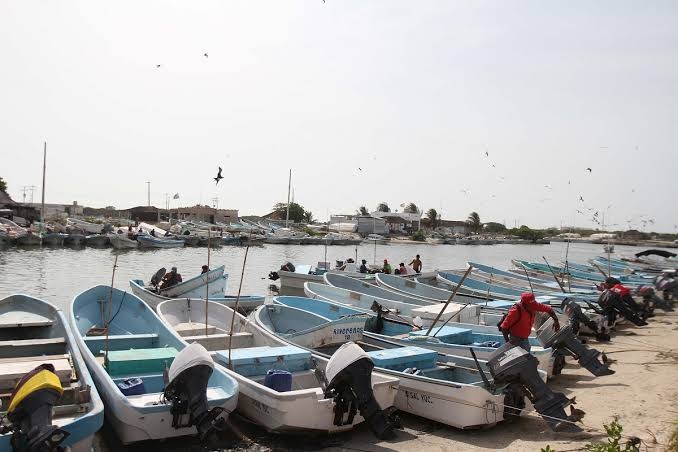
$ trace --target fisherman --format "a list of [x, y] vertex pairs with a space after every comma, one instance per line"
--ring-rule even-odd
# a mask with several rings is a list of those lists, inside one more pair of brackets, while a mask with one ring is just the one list
[[156, 237], [155, 229], [152, 229], [150, 233], [151, 236]]
[[408, 271], [404, 263], [401, 262], [399, 265], [399, 272], [398, 274], [402, 276], [404, 276], [408, 274]]
[[360, 269], [359, 267], [359, 272], [362, 273], [369, 273], [369, 271], [366, 264], [367, 264], [367, 261], [364, 259], [362, 259]]
[[209, 267], [207, 265], [203, 265], [202, 268], [201, 274], [205, 274], [205, 273], [209, 272]]
[[513, 305], [505, 316], [500, 325], [500, 329], [506, 341], [514, 345], [519, 346], [529, 352], [531, 348], [529, 339], [537, 312], [545, 312], [553, 319], [555, 331], [559, 331], [560, 327], [558, 319], [552, 308], [548, 305], [536, 301], [532, 293], [527, 292], [522, 294], [520, 302]]
[[392, 272], [392, 268], [387, 259], [384, 259], [383, 263], [383, 270], [382, 268], [383, 273], [387, 274], [391, 274]]
[[170, 272], [169, 272], [163, 277], [161, 286], [160, 287], [161, 290], [171, 287], [183, 281], [181, 275], [177, 271], [177, 267], [172, 267]]
[[421, 273], [422, 266], [422, 262], [420, 259], [420, 255], [417, 254], [415, 258], [409, 264], [414, 270], [417, 274]]

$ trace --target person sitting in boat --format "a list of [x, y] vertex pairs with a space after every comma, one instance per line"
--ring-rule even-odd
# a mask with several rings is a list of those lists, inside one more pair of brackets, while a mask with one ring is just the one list
[[385, 258], [383, 262], [384, 263], [382, 271], [386, 274], [391, 274], [392, 272], [392, 268], [388, 262], [387, 258], [386, 260]]
[[366, 264], [367, 264], [367, 261], [364, 259], [362, 259], [360, 269], [359, 267], [359, 272], [362, 273], [369, 273], [369, 271]]
[[152, 229], [150, 233], [151, 236], [156, 237], [155, 229]]
[[183, 281], [182, 280], [181, 274], [179, 274], [176, 267], [172, 267], [171, 271], [166, 274], [163, 278], [160, 286], [160, 290], [162, 290], [173, 286]]
[[205, 273], [209, 272], [209, 267], [207, 265], [203, 265], [202, 268], [201, 274], [205, 274]]
[[404, 263], [401, 262], [399, 265], [399, 275], [402, 276], [408, 275], [409, 272]]
[[558, 319], [554, 311], [549, 305], [537, 302], [532, 293], [527, 292], [522, 294], [520, 302], [513, 305], [503, 319], [499, 327], [506, 341], [514, 345], [519, 346], [529, 352], [531, 348], [529, 340], [537, 311], [538, 312], [545, 312], [553, 319], [555, 331], [559, 331], [560, 327]]

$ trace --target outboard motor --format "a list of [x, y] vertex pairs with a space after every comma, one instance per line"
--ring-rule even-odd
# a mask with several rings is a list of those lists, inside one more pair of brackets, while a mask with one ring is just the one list
[[642, 297], [644, 304], [669, 312], [674, 310], [672, 302], [661, 298], [657, 296], [654, 287], [649, 285], [638, 286], [634, 295]]
[[166, 268], [162, 267], [153, 275], [150, 282], [152, 287], [156, 288], [156, 291], [163, 278], [166, 273]]
[[598, 301], [599, 305], [603, 308], [604, 312], [608, 317], [608, 323], [613, 325], [617, 313], [633, 323], [637, 326], [644, 326], [648, 324], [639, 316], [637, 312], [632, 309], [631, 306], [622, 300], [621, 295], [610, 289], [606, 289], [600, 296]]
[[573, 403], [564, 394], [552, 391], [540, 377], [538, 371], [538, 359], [522, 348], [509, 343], [506, 343], [492, 353], [487, 363], [495, 384], [508, 384], [505, 394], [505, 417], [520, 414], [515, 408], [524, 409], [524, 396], [528, 397], [533, 404], [536, 410], [544, 419], [552, 430], [575, 432], [582, 431], [579, 427], [573, 424], [565, 413], [565, 407]]
[[568, 298], [565, 298], [561, 304], [561, 308], [569, 317], [573, 332], [576, 336], [578, 334], [582, 325], [586, 326], [595, 336], [598, 341], [610, 341], [610, 336], [609, 331], [605, 317], [601, 315], [598, 315], [598, 322], [593, 320], [583, 312], [582, 308], [576, 300]]
[[333, 398], [335, 403], [334, 414], [334, 425], [342, 425], [351, 424], [357, 411], [365, 418], [370, 428], [379, 439], [387, 439], [395, 437], [394, 429], [395, 425], [393, 419], [382, 410], [374, 397], [371, 382], [371, 376], [374, 365], [369, 355], [356, 344], [352, 342], [346, 342], [331, 357], [325, 369], [325, 375], [328, 382], [324, 396]]
[[[169, 381], [164, 391], [164, 397], [172, 404], [170, 412], [173, 416], [172, 426], [176, 429], [195, 425], [202, 441], [215, 430], [221, 430], [225, 422], [222, 417], [220, 422], [216, 420], [225, 410], [220, 407], [209, 409], [206, 394], [208, 382], [214, 368], [214, 363], [209, 353], [203, 346], [197, 343], [193, 343], [184, 348], [174, 359], [168, 373]], [[185, 415], [188, 415], [188, 420], [184, 422]]]
[[273, 281], [277, 281], [280, 278], [278, 273], [275, 271], [271, 271], [270, 273], [269, 271], [268, 279]]
[[[567, 324], [561, 326], [560, 330], [556, 332], [553, 326], [553, 320], [549, 318], [536, 330], [536, 335], [543, 347], [550, 347], [560, 354], [565, 353], [575, 358], [582, 367], [586, 368], [589, 372], [595, 376], [603, 376], [616, 373], [598, 360], [600, 352], [594, 349], [591, 349], [582, 344], [574, 335], [571, 325]], [[546, 315], [539, 312], [538, 315]]]
[[47, 452], [58, 450], [58, 445], [68, 437], [69, 433], [52, 425], [52, 409], [63, 393], [63, 389], [52, 364], [42, 364], [23, 376], [16, 386], [10, 398], [7, 414], [7, 419], [11, 422], [10, 426], [0, 426], [0, 434], [12, 432], [11, 444], [14, 452]]
[[384, 307], [374, 300], [370, 309], [377, 314], [376, 317], [370, 315], [365, 324], [364, 330], [370, 332], [381, 334], [383, 330], [385, 321], [411, 327], [416, 330], [420, 328], [418, 326], [411, 323], [393, 313], [392, 311]]

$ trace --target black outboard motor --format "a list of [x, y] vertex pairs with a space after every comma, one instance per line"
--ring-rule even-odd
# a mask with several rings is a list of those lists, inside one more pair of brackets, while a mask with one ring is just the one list
[[600, 296], [598, 302], [603, 309], [604, 313], [608, 316], [608, 323], [613, 326], [617, 313], [633, 323], [637, 326], [645, 326], [647, 324], [629, 304], [622, 299], [621, 295], [610, 289], [606, 289]]
[[271, 271], [270, 273], [269, 271], [268, 279], [273, 280], [271, 281], [276, 281], [280, 278], [278, 273], [275, 271]]
[[[172, 426], [176, 429], [195, 425], [198, 431], [199, 438], [203, 440], [216, 430], [222, 430], [225, 423], [224, 419], [216, 420], [225, 410], [220, 407], [209, 409], [206, 395], [208, 381], [213, 371], [214, 363], [209, 353], [203, 346], [195, 342], [182, 350], [175, 358], [169, 370], [169, 382], [164, 391], [164, 396], [172, 405], [170, 412], [173, 416]], [[183, 421], [187, 414], [188, 420]]]
[[325, 396], [333, 398], [335, 403], [334, 414], [334, 425], [342, 425], [351, 424], [357, 411], [365, 418], [370, 428], [379, 439], [387, 439], [395, 437], [394, 429], [395, 423], [386, 412], [391, 410], [382, 411], [374, 396], [371, 381], [371, 376], [374, 365], [369, 355], [353, 342], [346, 342], [332, 356], [327, 365], [325, 371], [326, 378], [329, 382], [325, 390]]
[[376, 317], [372, 316], [367, 320], [364, 327], [365, 331], [381, 334], [383, 330], [385, 322], [395, 323], [401, 325], [408, 326], [414, 329], [418, 329], [418, 326], [411, 323], [393, 313], [389, 309], [385, 308], [374, 300], [370, 309], [377, 314]]
[[54, 406], [64, 392], [58, 377], [54, 372], [54, 366], [50, 364], [42, 364], [23, 376], [16, 386], [11, 396], [7, 413], [7, 418], [12, 424], [8, 427], [0, 425], [0, 434], [13, 432], [11, 440], [12, 450], [16, 452], [49, 452], [57, 449], [58, 445], [68, 437], [69, 433], [52, 425], [52, 411]]
[[638, 286], [634, 295], [642, 297], [644, 304], [649, 305], [668, 312], [674, 311], [673, 304], [672, 302], [661, 298], [657, 296], [654, 287], [649, 285]]
[[[586, 368], [589, 372], [595, 376], [603, 376], [616, 373], [598, 360], [600, 352], [594, 349], [591, 349], [582, 344], [575, 336], [570, 325], [562, 325], [557, 333], [553, 327], [553, 320], [549, 318], [541, 324], [536, 333], [537, 338], [541, 342], [543, 347], [550, 347], [560, 353], [565, 353], [575, 358], [582, 367]], [[536, 315], [546, 315], [541, 312]]]
[[572, 423], [562, 421], [570, 421], [565, 412], [565, 407], [572, 403], [564, 394], [552, 391], [540, 377], [538, 371], [538, 360], [532, 355], [521, 347], [506, 343], [492, 353], [487, 363], [495, 384], [508, 384], [505, 400], [505, 417], [520, 414], [512, 407], [524, 408], [523, 396], [527, 396], [533, 404], [536, 410], [544, 419], [552, 430], [557, 431], [580, 432], [580, 428]]
[[586, 326], [595, 336], [598, 341], [609, 341], [610, 339], [609, 329], [605, 317], [601, 315], [599, 316], [599, 322], [592, 320], [588, 315], [584, 313], [581, 306], [575, 299], [565, 298], [561, 304], [561, 308], [569, 317], [573, 332], [576, 336], [578, 334], [582, 325]]

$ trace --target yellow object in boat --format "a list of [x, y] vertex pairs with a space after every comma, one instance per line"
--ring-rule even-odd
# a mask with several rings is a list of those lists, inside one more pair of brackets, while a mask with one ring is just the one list
[[35, 392], [42, 389], [51, 389], [57, 391], [60, 395], [63, 394], [63, 389], [61, 384], [57, 375], [49, 370], [43, 369], [30, 378], [12, 395], [7, 413], [11, 413], [26, 397]]

